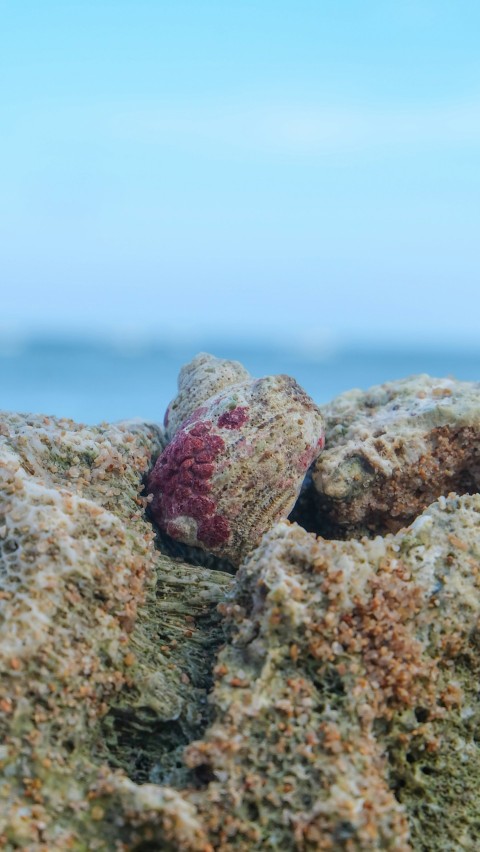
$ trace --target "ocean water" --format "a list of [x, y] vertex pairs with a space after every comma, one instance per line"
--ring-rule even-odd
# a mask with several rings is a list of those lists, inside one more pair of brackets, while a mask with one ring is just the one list
[[223, 357], [240, 360], [256, 377], [281, 372], [293, 376], [318, 403], [324, 403], [343, 391], [356, 387], [365, 389], [374, 384], [423, 372], [439, 377], [450, 376], [464, 380], [480, 380], [480, 351], [393, 349], [355, 347], [316, 352], [250, 343], [203, 341], [201, 347], [184, 342], [178, 345], [125, 345], [82, 340], [32, 340], [28, 342], [0, 346], [0, 408], [4, 410], [51, 414], [91, 424], [137, 417], [161, 422], [167, 404], [176, 392], [176, 381], [179, 368], [201, 350]]

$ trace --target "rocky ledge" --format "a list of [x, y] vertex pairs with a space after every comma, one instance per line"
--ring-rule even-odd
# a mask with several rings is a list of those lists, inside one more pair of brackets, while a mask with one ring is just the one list
[[313, 468], [313, 483], [299, 501], [309, 518], [327, 518], [320, 538], [288, 520], [274, 523], [232, 576], [215, 557], [200, 566], [186, 545], [180, 559], [149, 519], [147, 478], [166, 443], [158, 425], [133, 422], [89, 427], [51, 417], [2, 414], [0, 421], [0, 849], [33, 852], [112, 852], [251, 850], [387, 850], [429, 852], [477, 849], [480, 832], [480, 497], [478, 491], [479, 385], [420, 377], [340, 397], [321, 411], [326, 423], [326, 449]]

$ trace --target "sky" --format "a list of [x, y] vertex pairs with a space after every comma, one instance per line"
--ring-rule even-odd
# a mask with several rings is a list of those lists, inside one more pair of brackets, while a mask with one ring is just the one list
[[397, 344], [473, 345], [478, 339], [480, 304], [480, 6], [477, 1], [413, 0], [236, 0], [174, 0], [0, 0], [0, 335], [47, 334], [166, 338], [272, 338], [320, 348], [334, 341], [390, 342]]

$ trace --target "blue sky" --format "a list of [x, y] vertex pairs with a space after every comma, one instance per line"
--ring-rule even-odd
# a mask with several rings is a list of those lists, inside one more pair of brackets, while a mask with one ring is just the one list
[[475, 2], [373, 0], [226, 2], [139, 0], [58, 1], [0, 0], [0, 333], [45, 332], [180, 336], [263, 336], [305, 341], [315, 347], [336, 339], [465, 344], [477, 340], [480, 303], [480, 61], [480, 6]]

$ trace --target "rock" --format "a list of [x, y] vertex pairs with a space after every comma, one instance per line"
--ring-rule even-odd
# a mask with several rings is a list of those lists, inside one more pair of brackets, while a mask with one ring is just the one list
[[[183, 378], [189, 390], [197, 374], [199, 383], [190, 405], [197, 406], [177, 429], [172, 440], [160, 455], [147, 483], [147, 489], [153, 497], [150, 508], [156, 523], [172, 538], [193, 547], [200, 547], [238, 565], [247, 553], [256, 546], [265, 532], [282, 517], [287, 517], [294, 505], [308, 469], [323, 447], [323, 422], [319, 409], [293, 379], [284, 375], [231, 383], [240, 366], [233, 362], [207, 361], [208, 370], [205, 382], [205, 356], [200, 356], [181, 374], [178, 409], [175, 400], [170, 410], [186, 413]], [[224, 382], [221, 390], [213, 396], [202, 398], [200, 391], [204, 384], [207, 395], [219, 382]]]
[[478, 491], [480, 482], [480, 383], [463, 382], [420, 375], [370, 388], [366, 391], [354, 390], [344, 393], [322, 408], [326, 423], [326, 449], [316, 462], [313, 471], [313, 481], [318, 493], [315, 529], [338, 539], [354, 534], [396, 531], [411, 522], [423, 509], [440, 496], [450, 492], [471, 493]]
[[238, 573], [234, 597], [224, 609], [232, 628], [232, 638], [219, 654], [212, 700], [216, 719], [201, 741], [188, 747], [186, 761], [211, 782], [199, 793], [187, 793], [214, 850], [389, 850], [442, 852], [477, 848], [480, 805], [479, 683], [480, 551], [480, 495], [442, 498], [404, 531], [381, 538], [345, 542], [318, 540], [297, 526], [282, 522], [269, 532]]
[[[95, 428], [47, 417], [2, 415], [0, 422], [0, 724], [0, 847], [8, 851], [20, 848], [33, 852], [125, 849], [148, 828], [152, 814], [142, 815], [148, 798], [135, 781], [186, 779], [188, 772], [180, 757], [184, 744], [200, 734], [210, 718], [205, 696], [210, 687], [213, 653], [224, 637], [215, 608], [232, 579], [226, 574], [190, 567], [161, 556], [153, 547], [154, 534], [144, 512], [145, 500], [139, 497], [143, 477], [164, 443], [159, 429], [149, 424], [129, 423]], [[168, 818], [177, 794], [167, 791], [156, 796]], [[181, 814], [192, 810], [186, 803]]]
[[[336, 852], [442, 852], [477, 849], [480, 806], [480, 638], [480, 494], [442, 496], [403, 530], [381, 537], [329, 542], [285, 521], [275, 524], [233, 577], [213, 568], [190, 565], [159, 552], [145, 509], [144, 482], [165, 442], [154, 424], [132, 423], [90, 428], [55, 418], [1, 415], [0, 424], [0, 849], [34, 852], [240, 852], [332, 850]], [[451, 436], [452, 444], [472, 426], [467, 417]]]

